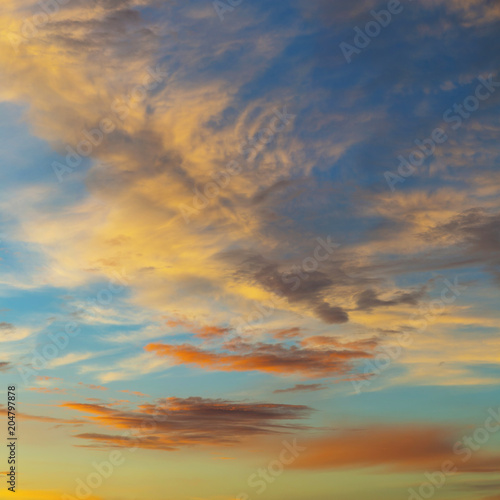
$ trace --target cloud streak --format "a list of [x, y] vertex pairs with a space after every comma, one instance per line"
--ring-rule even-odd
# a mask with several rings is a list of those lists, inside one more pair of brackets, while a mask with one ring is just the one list
[[222, 446], [233, 445], [253, 436], [293, 432], [306, 427], [296, 422], [310, 415], [312, 409], [306, 406], [265, 403], [243, 403], [194, 397], [182, 399], [173, 397], [160, 400], [156, 403], [139, 405], [136, 410], [127, 411], [115, 409], [103, 404], [64, 403], [62, 407], [93, 415], [89, 419], [101, 426], [110, 427], [117, 431], [123, 429], [131, 431], [131, 435], [92, 433], [83, 433], [75, 436], [80, 439], [90, 441], [88, 446], [97, 448], [134, 447], [172, 451], [185, 446], [199, 445]]

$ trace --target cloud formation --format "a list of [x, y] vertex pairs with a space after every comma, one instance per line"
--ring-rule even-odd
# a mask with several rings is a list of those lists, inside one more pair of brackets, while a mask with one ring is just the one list
[[444, 461], [451, 461], [461, 472], [495, 472], [500, 462], [500, 455], [481, 450], [476, 452], [469, 461], [464, 463], [461, 455], [454, 453], [454, 446], [462, 436], [460, 429], [440, 426], [406, 425], [396, 426], [376, 426], [359, 429], [346, 429], [330, 435], [304, 441], [309, 451], [300, 455], [291, 467], [295, 469], [306, 469], [315, 470], [345, 468], [383, 467], [388, 471], [405, 471], [422, 472], [432, 470], [440, 470]]
[[297, 384], [294, 386], [289, 388], [283, 389], [279, 389], [272, 392], [278, 394], [294, 392], [313, 392], [326, 389], [326, 387], [321, 384]]
[[201, 445], [221, 446], [235, 444], [251, 436], [292, 432], [306, 428], [295, 421], [303, 419], [311, 413], [312, 409], [306, 406], [265, 403], [239, 403], [221, 399], [217, 400], [193, 397], [183, 399], [173, 397], [160, 400], [155, 403], [139, 405], [135, 410], [128, 411], [116, 409], [104, 404], [65, 403], [62, 407], [93, 415], [90, 420], [100, 425], [118, 430], [129, 430], [128, 434], [111, 434], [85, 433], [75, 436], [81, 439], [90, 441], [89, 446], [98, 448], [121, 447], [134, 447], [172, 451], [184, 446]]
[[338, 343], [335, 347], [324, 346], [288, 346], [284, 344], [248, 343], [237, 339], [224, 344], [225, 351], [213, 351], [187, 344], [178, 345], [166, 344], [150, 344], [145, 347], [146, 351], [154, 352], [159, 356], [164, 356], [178, 364], [191, 364], [207, 370], [230, 371], [258, 371], [280, 375], [288, 375], [297, 374], [307, 378], [318, 378], [342, 375], [350, 372], [357, 361], [375, 356], [373, 352], [354, 348], [342, 348]]

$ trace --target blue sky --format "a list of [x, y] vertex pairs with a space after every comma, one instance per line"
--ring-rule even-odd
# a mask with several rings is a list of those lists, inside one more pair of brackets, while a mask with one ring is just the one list
[[[405, 0], [376, 37], [362, 35], [382, 10], [397, 9], [399, 2], [304, 0], [273, 2], [244, 0], [219, 16], [212, 1], [109, 0], [50, 2], [49, 15], [33, 0], [7, 1], [0, 19], [0, 182], [0, 377], [18, 387], [25, 455], [19, 500], [79, 499], [78, 478], [88, 486], [90, 500], [136, 500], [147, 494], [152, 500], [247, 500], [259, 497], [249, 477], [279, 458], [283, 439], [298, 440], [307, 448], [266, 484], [266, 499], [376, 498], [405, 499], [447, 460], [460, 461], [454, 447], [465, 435], [479, 435], [491, 410], [498, 407], [498, 318], [500, 190], [499, 145], [500, 76], [497, 63], [500, 6], [488, 0]], [[445, 499], [498, 500], [499, 437], [494, 432], [433, 495]], [[129, 457], [98, 488], [86, 483], [95, 462], [115, 451]], [[341, 44], [356, 47], [347, 61]], [[418, 152], [422, 140], [432, 153]], [[398, 169], [403, 158], [414, 163]]]

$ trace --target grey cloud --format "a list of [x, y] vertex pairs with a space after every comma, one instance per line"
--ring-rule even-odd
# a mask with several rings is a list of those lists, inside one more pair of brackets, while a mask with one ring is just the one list
[[463, 262], [470, 263], [483, 264], [500, 285], [500, 213], [489, 213], [481, 208], [475, 208], [466, 211], [454, 217], [444, 224], [437, 226], [423, 236], [429, 241], [449, 245], [459, 249]]
[[295, 392], [312, 392], [326, 389], [327, 387], [321, 384], [297, 384], [293, 387], [283, 389], [279, 389], [272, 392], [276, 394]]
[[10, 323], [4, 322], [0, 322], [0, 333], [10, 333], [16, 328]]
[[253, 275], [253, 279], [267, 290], [271, 291], [279, 296], [286, 298], [291, 303], [302, 302], [310, 306], [318, 318], [325, 322], [330, 324], [337, 323], [344, 323], [348, 321], [348, 314], [340, 307], [332, 306], [324, 301], [324, 296], [334, 282], [327, 274], [317, 271], [307, 273], [307, 278], [301, 280], [296, 288], [287, 273], [281, 272], [277, 263], [263, 262], [263, 259], [256, 258], [254, 263], [258, 263], [259, 259], [263, 267], [257, 270]]
[[421, 299], [426, 295], [426, 287], [424, 286], [410, 292], [400, 292], [395, 295], [391, 299], [387, 300], [380, 299], [377, 291], [370, 289], [365, 290], [357, 295], [357, 309], [368, 311], [374, 308], [392, 306], [404, 304], [409, 305], [417, 305]]

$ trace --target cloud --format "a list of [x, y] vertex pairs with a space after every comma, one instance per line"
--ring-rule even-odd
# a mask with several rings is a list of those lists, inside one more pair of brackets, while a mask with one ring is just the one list
[[428, 241], [460, 251], [469, 264], [474, 263], [483, 264], [494, 276], [500, 284], [500, 259], [499, 255], [500, 241], [500, 236], [497, 229], [500, 224], [500, 214], [489, 212], [483, 208], [471, 208], [466, 211], [456, 215], [447, 221], [437, 225], [423, 235]]
[[94, 390], [105, 391], [109, 389], [106, 387], [93, 384], [84, 384], [83, 382], [79, 382], [78, 385], [81, 385], [89, 389]]
[[78, 363], [85, 360], [89, 359], [95, 356], [95, 353], [69, 353], [63, 356], [53, 359], [46, 365], [50, 368], [55, 368], [72, 364]]
[[[236, 64], [226, 38], [215, 29], [210, 32], [211, 43], [198, 36], [213, 25], [205, 10], [195, 7], [177, 12], [180, 28], [194, 28], [188, 43], [175, 44], [159, 33], [158, 26], [171, 23], [168, 7], [157, 2], [102, 3], [90, 10], [80, 1], [64, 8], [11, 58], [12, 48], [5, 38], [0, 54], [7, 74], [4, 98], [12, 102], [30, 103], [26, 115], [35, 133], [64, 156], [84, 138], [83, 131], [96, 127], [103, 118], [111, 118], [117, 127], [63, 183], [30, 188], [29, 204], [16, 193], [5, 207], [19, 223], [13, 237], [41, 248], [50, 266], [32, 281], [72, 287], [85, 284], [116, 269], [126, 268], [131, 292], [126, 301], [169, 317], [183, 313], [194, 325], [192, 332], [206, 340], [217, 340], [229, 333], [230, 318], [252, 314], [256, 304], [266, 306], [268, 299], [281, 298], [278, 311], [292, 323], [297, 314], [331, 326], [349, 323], [349, 315], [365, 320], [358, 312], [409, 305], [419, 300], [418, 292], [393, 290], [391, 277], [409, 263], [386, 257], [389, 251], [410, 254], [413, 242], [397, 234], [401, 226], [411, 225], [392, 198], [364, 190], [359, 170], [355, 170], [357, 194], [351, 198], [353, 185], [324, 182], [313, 177], [313, 168], [350, 164], [350, 148], [362, 148], [374, 133], [386, 133], [387, 109], [380, 105], [368, 105], [363, 85], [338, 86], [333, 101], [330, 83], [318, 93], [296, 92], [310, 77], [309, 68], [319, 61], [297, 59], [304, 71], [268, 88], [256, 74], [265, 74], [305, 28], [299, 24], [273, 29], [273, 43], [255, 43], [253, 20], [238, 18], [246, 30], [224, 24], [246, 55]], [[287, 268], [312, 255], [320, 226], [304, 222], [317, 220], [320, 212], [331, 216], [338, 236], [348, 235], [343, 225], [363, 227], [373, 217], [384, 218], [378, 231], [361, 231], [356, 238], [346, 238], [345, 250], [299, 281], [298, 289], [282, 280]], [[187, 224], [179, 207], [193, 206], [194, 190], [202, 190], [231, 159], [245, 167]], [[297, 117], [259, 153], [252, 163], [241, 154], [241, 144], [256, 136], [284, 105]], [[343, 23], [367, 16], [373, 2], [369, 1], [333, 9], [327, 2], [297, 3], [319, 22], [339, 20]], [[160, 61], [167, 62], [163, 82], [128, 109], [129, 115], [122, 121], [113, 110], [114, 101], [128, 102], [132, 91]], [[85, 196], [70, 200], [62, 195], [75, 179], [86, 181]], [[126, 333], [115, 336], [117, 341], [162, 336], [162, 329], [149, 328], [136, 336]], [[390, 90], [376, 80], [373, 91], [383, 87], [387, 99], [395, 99], [392, 87], [406, 84], [405, 75], [395, 74]], [[420, 217], [438, 217], [440, 192], [435, 203]], [[263, 94], [248, 96], [247, 89], [260, 82]], [[120, 312], [96, 320], [113, 324], [120, 319]], [[143, 6], [153, 7], [158, 16], [141, 16]], [[15, 28], [24, 21], [10, 13]], [[243, 266], [251, 261], [258, 269], [250, 272]], [[340, 217], [337, 202], [348, 207]], [[379, 285], [387, 285], [381, 297]], [[420, 213], [423, 200], [416, 200]], [[233, 77], [227, 82], [228, 67]], [[423, 262], [412, 258], [412, 265]]]
[[330, 348], [348, 349], [356, 351], [374, 351], [378, 346], [380, 342], [376, 337], [373, 337], [351, 341], [340, 340], [338, 337], [322, 335], [317, 335], [304, 338], [300, 342], [301, 346], [319, 348], [325, 347]]
[[234, 444], [252, 436], [285, 433], [305, 428], [294, 422], [308, 416], [312, 410], [308, 406], [265, 403], [241, 403], [219, 399], [208, 399], [192, 397], [186, 399], [176, 398], [162, 399], [153, 404], [141, 404], [134, 412], [115, 409], [103, 404], [64, 403], [63, 407], [94, 415], [89, 419], [94, 423], [119, 430], [127, 430], [132, 432], [120, 435], [116, 434], [86, 433], [75, 436], [91, 442], [89, 446], [98, 448], [119, 447], [136, 447], [152, 449], [174, 450], [184, 446], [201, 445], [217, 446]]
[[49, 394], [66, 394], [68, 390], [64, 389], [57, 388], [39, 387], [31, 387], [33, 388], [28, 388], [27, 390], [40, 393]]
[[279, 389], [272, 392], [278, 394], [284, 393], [299, 392], [312, 392], [326, 389], [327, 387], [321, 384], [296, 384], [295, 386], [285, 389]]
[[159, 356], [165, 357], [177, 364], [191, 364], [210, 371], [258, 371], [281, 375], [287, 375], [298, 374], [308, 378], [315, 378], [336, 376], [348, 373], [353, 369], [355, 360], [373, 357], [373, 352], [357, 349], [345, 349], [338, 345], [333, 348], [322, 346], [318, 348], [307, 346], [289, 346], [282, 344], [267, 344], [262, 342], [251, 344], [236, 339], [225, 344], [225, 352], [212, 351], [188, 344], [177, 345], [165, 344], [150, 344], [145, 347], [146, 351], [155, 353]]
[[345, 429], [333, 434], [304, 441], [303, 445], [307, 447], [307, 452], [300, 455], [290, 468], [314, 470], [348, 468], [382, 467], [392, 472], [440, 470], [443, 462], [449, 459], [461, 472], [496, 472], [500, 463], [500, 456], [491, 454], [482, 450], [476, 452], [468, 462], [464, 464], [461, 457], [453, 452], [453, 447], [463, 436], [460, 429], [449, 426], [414, 425], [375, 426], [361, 429]]
[[297, 327], [293, 327], [293, 328], [282, 329], [277, 331], [273, 333], [274, 338], [278, 340], [282, 340], [295, 338], [301, 336], [301, 329]]
[[[77, 426], [86, 422], [82, 419], [68, 419], [55, 417], [36, 415], [29, 414], [17, 412], [16, 414], [20, 419], [25, 420], [29, 420], [49, 423], [53, 423], [58, 425], [73, 425]], [[0, 414], [8, 415], [7, 408], [1, 405], [0, 406]]]
[[126, 393], [137, 396], [138, 397], [148, 397], [148, 395], [143, 393], [139, 391], [121, 390], [120, 392]]
[[14, 330], [14, 326], [12, 324], [5, 322], [0, 322], [0, 331], [9, 333], [13, 331]]
[[497, 22], [500, 18], [500, 6], [494, 2], [490, 2], [482, 0], [453, 0], [449, 1], [441, 0], [424, 0], [423, 5], [429, 8], [435, 7], [436, 3], [443, 6], [452, 13], [458, 14], [460, 21], [463, 25], [468, 27], [479, 26], [484, 26]]
[[[95, 128], [103, 118], [110, 118], [117, 127], [59, 186], [56, 177], [6, 192], [0, 208], [15, 222], [10, 238], [38, 249], [49, 266], [31, 276], [30, 287], [85, 287], [116, 269], [126, 268], [130, 284], [126, 309], [97, 308], [98, 316], [79, 320], [104, 327], [133, 322], [128, 307], [139, 306], [146, 312], [174, 319], [170, 327], [186, 328], [194, 337], [180, 345], [171, 342], [150, 344], [145, 353], [83, 370], [96, 371], [101, 382], [132, 379], [180, 364], [207, 370], [250, 371], [312, 378], [341, 375], [347, 380], [359, 359], [372, 357], [378, 341], [346, 342], [322, 334], [329, 328], [340, 337], [382, 325], [392, 330], [401, 324], [402, 307], [417, 305], [424, 297], [424, 286], [402, 292], [393, 282], [403, 274], [413, 283], [417, 273], [481, 263], [494, 274], [498, 264], [493, 176], [479, 182], [480, 156], [488, 153], [487, 164], [493, 164], [492, 148], [467, 140], [461, 145], [449, 142], [449, 165], [441, 169], [432, 162], [422, 170], [423, 189], [410, 189], [385, 195], [378, 190], [379, 165], [392, 164], [409, 133], [409, 146], [429, 121], [406, 119], [418, 108], [418, 116], [444, 98], [438, 84], [448, 80], [460, 92], [473, 71], [486, 69], [485, 59], [441, 66], [444, 55], [453, 62], [453, 52], [430, 54], [435, 27], [452, 21], [442, 18], [431, 24], [427, 10], [415, 5], [407, 20], [414, 30], [402, 18], [390, 28], [409, 32], [395, 42], [383, 35], [370, 45], [371, 62], [364, 71], [362, 62], [333, 71], [342, 53], [322, 49], [318, 57], [307, 49], [295, 50], [301, 40], [316, 38], [315, 47], [338, 47], [338, 29], [320, 29], [314, 22], [351, 30], [359, 20], [369, 18], [373, 0], [337, 5], [324, 0], [296, 2], [307, 12], [308, 25], [283, 23], [262, 35], [262, 21], [242, 15], [220, 27], [207, 17], [208, 8], [188, 7], [188, 15], [180, 15], [179, 29], [195, 28], [181, 43], [172, 43], [157, 30], [174, 22], [162, 2], [135, 1], [125, 2], [70, 2], [14, 55], [4, 30], [1, 35], [0, 58], [4, 74], [1, 98], [22, 105], [31, 130], [63, 157], [85, 137], [83, 131]], [[275, 332], [276, 344], [255, 336], [217, 348], [198, 345], [198, 341], [224, 342], [231, 334], [230, 320], [280, 297], [281, 301], [262, 330]], [[343, 249], [302, 278], [289, 268], [313, 256], [317, 236], [330, 229], [342, 240]], [[242, 152], [284, 105], [297, 117], [249, 162]], [[453, 0], [440, 7], [481, 25], [480, 13], [495, 17], [491, 4]], [[240, 162], [242, 169], [214, 198], [196, 199], [230, 161]], [[163, 81], [140, 101], [130, 100], [131, 93], [159, 62], [167, 64]], [[116, 341], [157, 339], [165, 334], [163, 325], [115, 335]], [[90, 354], [71, 353], [52, 362], [53, 369], [90, 358]], [[179, 208], [192, 206], [195, 199], [203, 206], [188, 224]], [[24, 18], [13, 10], [5, 13], [5, 24], [20, 28]], [[411, 72], [425, 63], [431, 70], [416, 85]], [[489, 125], [471, 130], [495, 139], [498, 130]], [[113, 110], [115, 102], [130, 105], [124, 121]], [[488, 36], [481, 34], [478, 47], [496, 48]], [[373, 75], [373, 67], [384, 68], [386, 77]], [[10, 323], [2, 323], [0, 337], [10, 331]], [[446, 189], [434, 189], [436, 182], [448, 184]], [[427, 29], [423, 44], [416, 36]], [[486, 208], [462, 213], [484, 203]], [[432, 346], [428, 357], [443, 346]], [[397, 42], [404, 50], [391, 52]], [[451, 42], [439, 50], [452, 51]], [[44, 171], [52, 172], [50, 158]], [[408, 60], [407, 47], [415, 50]]]
[[160, 358], [151, 352], [139, 352], [139, 354], [134, 354], [129, 357], [126, 357], [117, 361], [111, 366], [107, 363], [102, 365], [87, 365], [80, 368], [80, 373], [97, 373], [98, 380], [103, 383], [107, 383], [122, 380], [134, 380], [142, 376], [150, 373], [159, 372], [169, 368], [174, 365], [168, 362], [164, 359]]
[[[240, 261], [238, 275], [249, 280], [265, 290], [277, 296], [285, 299], [291, 305], [298, 304], [313, 312], [320, 319], [326, 323], [331, 324], [346, 323], [349, 319], [348, 314], [342, 307], [330, 305], [326, 300], [328, 293], [333, 286], [341, 283], [328, 273], [316, 270], [304, 273], [300, 268], [284, 269], [284, 265], [265, 258], [260, 255], [250, 255], [233, 251], [222, 254], [221, 257], [227, 258], [233, 261]], [[335, 275], [341, 275], [340, 271]]]
[[2, 361], [1, 363], [0, 361], [0, 372], [6, 372], [13, 368], [12, 363], [6, 361]]
[[[12, 49], [6, 37], [1, 40], [0, 60], [6, 62], [9, 85], [2, 94], [5, 100], [29, 103], [27, 114], [33, 133], [45, 140], [64, 157], [85, 138], [84, 131], [95, 129], [103, 119], [110, 119], [116, 127], [68, 177], [66, 186], [85, 177], [88, 196], [68, 202], [55, 177], [24, 210], [10, 207], [19, 223], [13, 238], [29, 241], [41, 249], [50, 266], [32, 278], [35, 283], [48, 282], [56, 286], [79, 286], [115, 269], [127, 268], [136, 304], [170, 313], [179, 308], [193, 317], [199, 313], [220, 315], [203, 291], [219, 293], [223, 302], [244, 311], [248, 300], [244, 287], [233, 287], [230, 267], [214, 257], [233, 246], [252, 247], [259, 223], [250, 231], [238, 217], [240, 209], [258, 194], [279, 184], [292, 167], [282, 153], [286, 151], [285, 132], [273, 140], [243, 174], [234, 178], [189, 226], [183, 219], [180, 207], [193, 205], [193, 189], [213, 181], [212, 174], [220, 171], [232, 157], [243, 163], [240, 145], [246, 134], [255, 134], [274, 117], [283, 96], [267, 96], [249, 104], [237, 98], [238, 89], [251, 78], [247, 64], [253, 60], [263, 68], [279, 54], [288, 42], [276, 40], [271, 44], [254, 44], [254, 36], [241, 31], [242, 43], [249, 42], [251, 57], [247, 58], [238, 79], [231, 79], [231, 85], [221, 80], [219, 71], [213, 71], [221, 56], [232, 52], [217, 28], [212, 31], [219, 48], [211, 49], [195, 35], [204, 28], [219, 21], [215, 15], [210, 19], [200, 15], [205, 9], [186, 7], [179, 23], [195, 25], [189, 43], [178, 44], [161, 35], [157, 29], [172, 25], [169, 6], [155, 1], [139, 1], [125, 4], [111, 3], [90, 9], [82, 1], [64, 7], [40, 28], [38, 34], [20, 45], [17, 57], [11, 59]], [[131, 95], [160, 61], [170, 62], [162, 81], [141, 100], [131, 99]], [[151, 21], [139, 11], [146, 6], [155, 8], [158, 15]], [[10, 13], [12, 29], [20, 29], [24, 19]], [[231, 110], [232, 121], [222, 127], [213, 126]], [[116, 115], [117, 104], [126, 107], [127, 116], [123, 120]], [[205, 77], [192, 79], [190, 72], [199, 65]], [[211, 235], [194, 227], [199, 224], [212, 227]], [[186, 306], [195, 292], [201, 294], [201, 299]], [[279, 156], [279, 166], [270, 171], [271, 160]], [[38, 56], [43, 47], [50, 47], [42, 61]], [[55, 204], [43, 205], [49, 192]], [[199, 334], [214, 335], [214, 329]], [[64, 212], [54, 205], [65, 204]], [[144, 247], [146, 235], [150, 242]], [[273, 243], [262, 241], [266, 247]]]
[[4, 322], [0, 322], [0, 343], [6, 342], [23, 340], [31, 336], [34, 332], [31, 328], [23, 328], [17, 327], [10, 323]]
[[195, 334], [195, 336], [201, 339], [208, 340], [213, 339], [222, 338], [226, 336], [231, 332], [231, 328], [217, 326], [215, 325], [198, 325], [193, 322], [189, 321], [185, 319], [170, 319], [165, 322], [168, 327], [175, 328], [181, 327], [186, 329]]
[[369, 311], [374, 308], [401, 305], [416, 305], [426, 296], [426, 288], [425, 286], [410, 292], [397, 292], [391, 299], [385, 300], [380, 299], [377, 291], [370, 289], [365, 290], [357, 295], [357, 306], [359, 310]]

